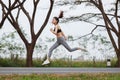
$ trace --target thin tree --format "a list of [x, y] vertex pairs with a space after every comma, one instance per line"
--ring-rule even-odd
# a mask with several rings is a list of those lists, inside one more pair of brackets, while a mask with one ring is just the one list
[[[36, 42], [39, 37], [41, 33], [45, 27], [48, 21], [51, 14], [54, 2], [53, 0], [50, 0], [50, 6], [47, 14], [43, 24], [42, 23], [42, 27], [41, 25], [40, 28], [36, 34], [34, 30], [35, 25], [34, 27], [35, 23], [35, 19], [38, 3], [39, 5], [40, 0], [29, 0], [33, 2], [33, 12], [31, 13], [28, 12], [24, 5], [24, 3], [28, 0], [17, 0], [11, 1], [13, 0], [8, 0], [8, 4], [4, 4], [6, 3], [4, 1], [6, 0], [0, 0], [0, 4], [2, 9], [1, 12], [2, 10], [2, 18], [0, 24], [0, 28], [2, 28], [3, 24], [4, 24], [6, 19], [8, 20], [17, 32], [24, 43], [26, 48], [27, 53], [26, 64], [27, 67], [31, 67], [33, 65], [32, 58], [34, 50], [34, 48], [36, 44]], [[26, 17], [29, 23], [30, 27], [31, 42], [28, 42], [30, 41], [26, 39], [26, 37], [22, 31], [20, 27], [19, 20], [20, 16], [21, 18], [20, 14], [21, 12], [24, 13], [24, 14]], [[11, 12], [15, 10], [17, 10], [17, 15], [14, 14]], [[31, 15], [33, 16], [30, 16]]]

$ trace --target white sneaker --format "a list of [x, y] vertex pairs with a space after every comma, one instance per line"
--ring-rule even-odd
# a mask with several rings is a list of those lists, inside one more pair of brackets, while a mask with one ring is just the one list
[[50, 63], [50, 62], [47, 58], [43, 63], [42, 65], [46, 65]]

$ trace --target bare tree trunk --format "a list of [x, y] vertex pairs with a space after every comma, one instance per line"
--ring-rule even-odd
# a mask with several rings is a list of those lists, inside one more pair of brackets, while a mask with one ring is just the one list
[[32, 51], [33, 51], [31, 47], [30, 46], [30, 50], [28, 47], [27, 52], [26, 65], [28, 67], [32, 67], [33, 65], [32, 57], [33, 53]]
[[116, 67], [120, 67], [120, 55], [117, 55], [117, 61], [115, 65]]
[[27, 48], [27, 52], [26, 65], [28, 67], [32, 67], [33, 65], [33, 59], [32, 58], [34, 50], [35, 44], [35, 42], [31, 42], [33, 43], [27, 45], [26, 48]]
[[119, 49], [115, 52], [117, 52], [117, 59], [116, 66], [119, 67], [120, 67], [120, 37], [118, 37], [118, 45]]
[[[103, 4], [102, 4], [101, 0], [98, 0], [99, 3], [97, 3], [92, 0], [90, 1], [101, 11], [105, 24], [107, 32], [111, 41], [116, 53], [117, 57], [117, 65], [115, 66], [120, 67], [120, 46], [119, 42], [120, 44], [120, 39], [117, 31], [115, 27], [110, 20], [107, 15], [106, 13], [105, 15], [105, 12], [103, 8]], [[118, 38], [118, 42], [119, 48], [118, 48], [114, 38], [112, 34], [112, 32], [114, 32]]]
[[[108, 19], [107, 16], [105, 16], [104, 12], [102, 13], [103, 14], [104, 21], [106, 26], [107, 32], [109, 36], [115, 51], [115, 52], [117, 56], [117, 62], [116, 62], [116, 65], [117, 67], [120, 67], [120, 49], [119, 48], [118, 49], [114, 38], [113, 38], [111, 31], [110, 31], [109, 25], [111, 26], [110, 23], [111, 23]], [[119, 37], [118, 38], [119, 39]], [[118, 40], [119, 41], [119, 40]], [[119, 42], [118, 43], [119, 43]]]
[[120, 54], [118, 57], [118, 62], [117, 60], [118, 64], [117, 62], [118, 65], [116, 66], [120, 67]]

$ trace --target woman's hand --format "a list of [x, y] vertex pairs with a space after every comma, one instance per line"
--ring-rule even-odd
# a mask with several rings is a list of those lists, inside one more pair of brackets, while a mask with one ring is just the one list
[[65, 40], [67, 40], [67, 38], [68, 37], [64, 36]]
[[57, 35], [57, 33], [51, 28], [50, 30], [53, 34]]
[[51, 27], [50, 31], [53, 32], [53, 29]]

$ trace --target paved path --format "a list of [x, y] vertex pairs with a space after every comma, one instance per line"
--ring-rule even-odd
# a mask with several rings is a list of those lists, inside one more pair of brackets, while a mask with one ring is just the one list
[[54, 74], [61, 73], [120, 73], [120, 68], [53, 68], [55, 67], [51, 68], [47, 67], [49, 68], [25, 68], [21, 67], [23, 68], [19, 67], [15, 68], [17, 67], [0, 67], [0, 74], [31, 74], [35, 73], [40, 74], [49, 73], [47, 74], [52, 73], [56, 73]]

